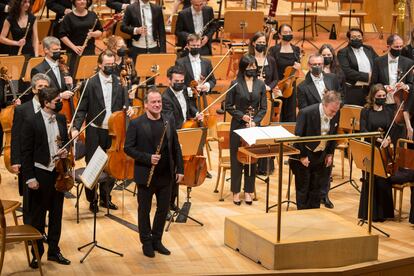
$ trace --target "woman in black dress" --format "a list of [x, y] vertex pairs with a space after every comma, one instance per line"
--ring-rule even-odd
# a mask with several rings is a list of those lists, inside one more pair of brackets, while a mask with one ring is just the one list
[[[381, 130], [386, 133], [391, 125], [393, 119], [394, 111], [385, 106], [386, 96], [386, 90], [382, 84], [376, 84], [371, 87], [370, 92], [367, 98], [367, 105], [361, 110], [360, 123], [361, 132], [368, 132]], [[378, 176], [374, 176], [373, 199], [373, 221], [382, 222], [389, 218], [394, 218], [394, 213], [392, 191], [392, 186], [388, 183], [387, 179]], [[368, 187], [369, 175], [367, 175], [363, 184], [360, 199], [358, 218], [366, 220], [368, 216]], [[391, 138], [388, 136], [384, 142], [381, 138], [376, 139], [378, 148], [383, 142], [383, 147], [386, 148], [391, 145]]]
[[336, 75], [338, 79], [339, 85], [339, 91], [342, 95], [345, 83], [345, 75], [340, 66], [338, 62], [336, 54], [334, 49], [331, 44], [324, 44], [320, 47], [318, 52], [322, 55], [324, 59], [324, 63], [323, 70], [326, 73], [332, 73]]
[[[278, 78], [281, 81], [284, 77], [286, 67], [293, 66], [297, 70], [301, 70], [300, 58], [301, 54], [300, 52], [300, 48], [290, 43], [293, 38], [292, 29], [290, 25], [286, 24], [282, 24], [278, 30], [279, 38], [281, 39], [281, 43], [274, 46], [269, 50], [271, 55], [275, 60], [277, 64]], [[281, 122], [292, 122], [296, 121], [296, 108], [297, 104], [296, 99], [296, 85], [294, 84], [293, 92], [291, 96], [287, 98], [282, 98], [283, 102], [281, 118]]]
[[410, 40], [408, 44], [402, 49], [401, 55], [410, 58], [412, 60], [414, 60], [414, 28], [411, 32], [410, 36]]
[[[23, 47], [21, 53], [30, 57], [38, 56], [38, 49], [39, 43], [38, 38], [36, 17], [31, 12], [31, 4], [30, 0], [13, 0], [10, 5], [10, 12], [4, 23], [0, 36], [0, 43], [9, 45], [9, 55], [17, 55], [20, 47]], [[12, 39], [7, 38], [10, 31]]]
[[[267, 106], [266, 90], [264, 82], [257, 78], [257, 67], [255, 58], [250, 55], [245, 55], [240, 60], [238, 74], [236, 80], [232, 81], [231, 85], [238, 83], [234, 88], [230, 90], [226, 96], [226, 110], [231, 114], [232, 118], [230, 132], [231, 190], [233, 193], [233, 202], [237, 205], [241, 205], [240, 196], [242, 172], [244, 169], [244, 185], [245, 201], [247, 205], [252, 205], [252, 198], [251, 194], [254, 190], [256, 170], [256, 164], [244, 165], [238, 161], [237, 156], [238, 149], [240, 145], [240, 136], [234, 132], [234, 130], [244, 128], [251, 126], [258, 126], [265, 115]], [[250, 106], [253, 110], [253, 115], [251, 118], [248, 113]]]
[[[73, 76], [78, 58], [83, 55], [95, 55], [95, 39], [100, 37], [102, 34], [102, 27], [98, 17], [95, 12], [89, 11], [87, 10], [88, 4], [87, 0], [71, 0], [75, 8], [72, 12], [65, 15], [61, 24], [59, 32], [59, 37], [64, 44], [68, 54], [70, 57], [70, 70]], [[89, 39], [84, 48], [84, 44], [88, 37]]]

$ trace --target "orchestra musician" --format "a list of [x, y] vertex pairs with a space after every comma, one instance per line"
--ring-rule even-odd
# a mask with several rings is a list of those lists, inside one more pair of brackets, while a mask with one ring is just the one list
[[[135, 165], [134, 169], [135, 181], [138, 185], [138, 225], [140, 238], [144, 255], [148, 257], [155, 257], [154, 250], [164, 255], [170, 255], [171, 252], [162, 244], [162, 236], [166, 217], [168, 212], [172, 186], [173, 181], [177, 183], [182, 181], [184, 171], [182, 154], [175, 127], [174, 119], [162, 113], [162, 97], [159, 91], [155, 87], [151, 87], [144, 97], [144, 104], [146, 112], [138, 118], [130, 122], [127, 132], [124, 149], [126, 153], [135, 160]], [[150, 222], [150, 213], [152, 202], [152, 198], [155, 193], [157, 203], [157, 207], [152, 226]], [[159, 146], [159, 152], [155, 151]], [[165, 130], [164, 140], [162, 137]], [[154, 171], [151, 177], [151, 170]]]
[[[76, 137], [84, 121], [88, 123], [104, 109], [107, 110], [96, 119], [86, 131], [85, 143], [86, 151], [85, 162], [89, 162], [98, 146], [105, 150], [109, 149], [112, 141], [108, 133], [108, 120], [113, 112], [123, 110], [124, 107], [128, 108], [129, 104], [127, 92], [120, 84], [119, 78], [113, 74], [115, 66], [115, 58], [111, 51], [105, 49], [98, 57], [98, 73], [89, 79], [86, 88], [81, 87], [82, 92], [84, 88], [84, 95], [78, 106], [78, 111], [76, 114], [72, 131], [72, 137]], [[113, 178], [108, 177], [106, 181], [100, 184], [100, 206], [115, 210], [119, 208], [111, 201], [110, 194], [115, 182]], [[94, 192], [86, 188], [86, 196], [90, 204], [89, 208], [91, 212], [99, 212], [98, 208], [93, 204], [94, 196]], [[127, 114], [129, 115], [133, 112], [130, 107]]]
[[65, 15], [71, 13], [73, 8], [71, 0], [46, 0], [46, 4], [47, 8], [55, 13], [55, 19], [52, 23], [52, 35], [56, 37], [60, 36], [59, 35], [59, 30], [60, 24], [62, 20]]
[[121, 31], [132, 36], [132, 45], [129, 54], [133, 61], [136, 62], [136, 59], [139, 54], [152, 53], [166, 53], [166, 35], [162, 7], [152, 3], [148, 0], [140, 0], [130, 5], [126, 8], [121, 27]]
[[[293, 31], [291, 26], [287, 24], [282, 24], [278, 30], [279, 37], [281, 40], [280, 44], [278, 44], [269, 49], [269, 55], [273, 57], [277, 63], [278, 80], [282, 80], [284, 77], [285, 71], [287, 67], [292, 66], [296, 70], [301, 70], [300, 57], [300, 48], [292, 44], [291, 42], [293, 38]], [[291, 122], [296, 121], [296, 89], [294, 89], [292, 95], [287, 98], [282, 98], [283, 104], [281, 116], [281, 122]]]
[[339, 86], [339, 90], [336, 90], [342, 93], [343, 95], [345, 84], [345, 75], [341, 67], [338, 62], [337, 56], [333, 47], [331, 44], [323, 44], [319, 49], [318, 53], [324, 58], [324, 64], [323, 69], [324, 73], [330, 73], [335, 74], [338, 80]]
[[412, 29], [410, 35], [410, 39], [407, 45], [402, 49], [401, 54], [401, 55], [406, 57], [414, 61], [414, 29]]
[[[361, 110], [360, 123], [360, 132], [368, 132], [382, 130], [386, 133], [391, 126], [394, 114], [394, 110], [386, 106], [386, 88], [381, 84], [372, 84], [365, 107]], [[373, 203], [372, 218], [374, 222], [382, 222], [389, 218], [394, 218], [394, 213], [392, 191], [392, 186], [388, 183], [387, 179], [378, 176], [374, 176], [373, 197]], [[359, 206], [358, 217], [359, 218], [367, 221], [368, 213], [368, 188], [369, 174], [365, 174], [365, 178], [362, 187]], [[378, 146], [382, 143], [385, 150], [391, 145], [391, 139], [388, 135], [383, 142], [383, 138], [377, 138], [376, 146]], [[383, 158], [391, 157], [386, 154]]]
[[69, 75], [65, 75], [65, 72], [62, 72], [59, 65], [61, 54], [61, 45], [60, 40], [56, 38], [51, 36], [46, 36], [42, 41], [43, 48], [45, 55], [45, 59], [31, 70], [31, 77], [39, 73], [46, 73], [51, 80], [50, 87], [53, 87], [59, 90], [61, 99], [69, 99], [73, 96], [73, 92], [69, 91], [73, 85], [73, 78]]
[[[225, 102], [227, 110], [232, 117], [230, 132], [231, 189], [233, 196], [233, 202], [237, 205], [241, 204], [240, 196], [242, 172], [244, 169], [244, 184], [245, 204], [252, 205], [252, 198], [251, 194], [254, 190], [256, 170], [256, 164], [242, 164], [237, 158], [238, 149], [241, 143], [240, 136], [234, 132], [234, 130], [252, 126], [259, 126], [266, 112], [267, 106], [266, 88], [264, 82], [257, 78], [257, 70], [256, 61], [254, 57], [250, 55], [244, 55], [240, 60], [238, 74], [236, 80], [232, 81], [231, 85], [237, 82], [238, 84], [227, 93]], [[252, 118], [247, 112], [253, 108], [254, 112]]]
[[351, 28], [346, 35], [349, 42], [347, 46], [338, 51], [338, 60], [345, 75], [345, 94], [344, 103], [354, 105], [364, 106], [366, 102], [366, 98], [369, 91], [369, 85], [371, 81], [372, 71], [374, 61], [378, 56], [372, 47], [363, 43], [363, 31], [358, 28]]
[[[4, 28], [3, 27], [4, 22], [6, 19], [8, 15], [10, 9], [9, 0], [0, 0], [0, 29]], [[9, 48], [6, 46], [8, 45], [2, 44], [0, 42], [0, 54], [8, 54], [9, 52]]]
[[172, 21], [172, 18], [174, 14], [177, 14], [180, 4], [182, 4], [182, 9], [185, 9], [191, 7], [191, 0], [175, 0], [172, 7], [171, 12], [171, 14], [167, 21], [166, 25], [171, 25]]
[[[9, 55], [17, 55], [19, 51], [20, 47], [22, 47], [20, 54], [26, 55], [32, 57], [37, 57], [39, 53], [38, 50], [39, 40], [38, 42], [37, 22], [36, 18], [30, 11], [31, 4], [30, 0], [12, 0], [10, 4], [10, 9], [9, 14], [4, 22], [0, 36], [0, 43], [8, 45], [9, 51]], [[12, 39], [7, 38], [10, 31]]]
[[215, 31], [215, 28], [211, 21], [214, 19], [214, 13], [212, 8], [204, 4], [204, 0], [191, 0], [191, 7], [184, 9], [178, 13], [175, 34], [177, 37], [178, 45], [184, 48], [187, 43], [187, 39], [190, 34], [198, 34], [201, 38], [201, 44], [200, 55], [212, 55], [212, 37]]
[[[305, 209], [320, 208], [321, 198], [321, 186], [326, 184], [325, 182], [329, 180], [336, 142], [331, 140], [325, 141], [315, 142], [298, 143], [294, 145], [300, 152], [299, 156], [290, 160], [291, 169], [295, 175], [296, 197], [297, 206], [298, 210]], [[341, 98], [340, 93], [333, 91], [326, 91], [322, 98], [322, 102], [308, 106], [300, 110], [298, 116], [295, 131], [295, 135], [300, 137], [313, 136], [319, 136], [336, 134], [339, 120], [339, 111], [341, 103]]]
[[[22, 175], [27, 186], [28, 190], [29, 224], [44, 234], [46, 211], [49, 211], [48, 232], [48, 260], [53, 261], [65, 265], [69, 265], [70, 261], [63, 256], [59, 248], [59, 242], [61, 234], [62, 218], [64, 194], [55, 189], [57, 174], [55, 167], [55, 162], [56, 156], [60, 158], [66, 158], [68, 153], [66, 148], [62, 149], [58, 148], [57, 140], [60, 138], [63, 143], [68, 142], [68, 139], [65, 116], [58, 113], [62, 107], [62, 103], [57, 89], [51, 88], [44, 88], [37, 93], [41, 108], [35, 115], [24, 121], [21, 131], [21, 149]], [[43, 241], [38, 239], [37, 244], [40, 256], [44, 253]], [[36, 269], [38, 265], [37, 260], [33, 258], [29, 266]]]
[[135, 0], [107, 0], [106, 2], [106, 6], [110, 8], [115, 10], [116, 13], [119, 13], [123, 11], [131, 4], [135, 3], [137, 1]]

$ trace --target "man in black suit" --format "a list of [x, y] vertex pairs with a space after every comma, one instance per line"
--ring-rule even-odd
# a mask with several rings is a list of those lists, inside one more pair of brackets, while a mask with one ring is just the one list
[[[161, 114], [162, 108], [162, 97], [156, 88], [150, 88], [144, 98], [144, 105], [147, 112], [130, 123], [127, 131], [124, 149], [127, 154], [135, 160], [135, 165], [134, 169], [135, 181], [138, 185], [138, 223], [140, 240], [143, 245], [142, 249], [145, 256], [150, 257], [155, 257], [154, 250], [165, 255], [170, 255], [170, 252], [161, 242], [165, 220], [168, 210], [172, 184], [173, 181], [179, 182], [182, 181], [184, 171], [182, 154], [174, 124], [174, 119]], [[152, 203], [152, 199], [154, 194], [156, 195], [157, 207], [152, 227], [150, 221], [150, 212]], [[165, 134], [160, 151], [157, 155], [156, 150], [161, 141], [162, 134], [165, 130]], [[150, 170], [155, 166], [152, 176]]]
[[129, 5], [137, 1], [135, 0], [107, 0], [106, 2], [106, 6], [110, 8], [115, 10], [116, 13], [119, 13], [126, 9]]
[[[291, 167], [295, 177], [297, 209], [304, 209], [319, 208], [321, 199], [321, 184], [329, 177], [330, 167], [333, 161], [333, 155], [335, 148], [335, 141], [322, 141], [316, 142], [298, 143], [294, 146], [301, 151], [297, 160], [291, 160]], [[309, 106], [299, 111], [297, 122], [295, 130], [295, 135], [302, 137], [309, 136], [319, 136], [335, 134], [337, 131], [339, 116], [338, 112], [340, 108], [341, 98], [339, 93], [334, 91], [328, 91], [323, 95], [322, 103]]]
[[[62, 158], [66, 158], [68, 153], [66, 148], [59, 148], [58, 139], [64, 144], [68, 142], [67, 130], [65, 117], [58, 113], [63, 106], [57, 90], [53, 88], [44, 88], [38, 94], [41, 110], [29, 119], [25, 120], [22, 128], [21, 147], [22, 174], [28, 189], [29, 215], [29, 223], [43, 234], [45, 226], [46, 211], [49, 211], [48, 234], [48, 260], [54, 261], [60, 264], [69, 265], [71, 262], [62, 255], [58, 246], [61, 233], [64, 193], [56, 191], [55, 186], [57, 175], [55, 164], [56, 159]], [[43, 241], [38, 239], [37, 244], [39, 251], [41, 257], [44, 252]], [[32, 268], [38, 268], [38, 262], [34, 258], [30, 264]]]
[[46, 5], [48, 9], [53, 11], [56, 14], [55, 19], [52, 24], [52, 33], [56, 38], [58, 35], [60, 23], [64, 16], [67, 14], [72, 12], [72, 1], [70, 0], [46, 0]]
[[299, 109], [305, 108], [305, 107], [316, 103], [320, 103], [325, 92], [325, 91], [332, 90], [339, 92], [339, 85], [338, 80], [335, 74], [327, 73], [323, 73], [323, 68], [324, 60], [322, 56], [318, 54], [314, 54], [309, 57], [308, 61], [309, 71], [306, 75], [305, 80], [298, 85], [297, 90], [298, 103]]
[[201, 43], [200, 55], [212, 55], [212, 37], [215, 31], [215, 28], [211, 21], [214, 19], [214, 12], [212, 8], [204, 4], [204, 0], [191, 0], [191, 7], [184, 9], [179, 12], [177, 20], [175, 34], [178, 40], [178, 45], [184, 48], [187, 43], [187, 37], [191, 34], [198, 34], [202, 38]]
[[39, 73], [43, 73], [48, 75], [51, 80], [50, 86], [58, 89], [60, 93], [60, 97], [63, 99], [70, 99], [74, 93], [70, 91], [73, 85], [73, 80], [71, 76], [67, 73], [60, 70], [59, 62], [61, 54], [61, 47], [60, 40], [51, 36], [49, 36], [44, 38], [42, 42], [43, 48], [45, 55], [45, 59], [39, 64], [31, 70], [31, 77]]
[[345, 95], [344, 104], [350, 104], [364, 106], [369, 90], [369, 84], [371, 79], [374, 60], [378, 56], [372, 47], [367, 45], [363, 44], [363, 33], [361, 29], [351, 28], [347, 33], [347, 37], [349, 40], [349, 45], [338, 52], [338, 60], [345, 75], [345, 79], [346, 83], [345, 88]]
[[[128, 108], [129, 104], [127, 92], [120, 84], [120, 79], [113, 74], [115, 67], [115, 57], [111, 51], [105, 50], [98, 56], [98, 64], [99, 72], [90, 79], [84, 91], [83, 97], [79, 104], [77, 113], [74, 120], [74, 125], [72, 131], [72, 137], [76, 137], [84, 121], [88, 124], [103, 110], [105, 110], [90, 126], [87, 130], [85, 142], [86, 152], [85, 160], [87, 164], [99, 145], [104, 151], [111, 147], [111, 138], [108, 133], [108, 122], [110, 117], [113, 112], [122, 110], [124, 107]], [[104, 183], [100, 183], [100, 206], [111, 209], [117, 209], [116, 205], [112, 203], [110, 194], [115, 182], [113, 178], [109, 177]], [[98, 212], [98, 209], [94, 207], [93, 201], [95, 196], [94, 191], [86, 189], [86, 196], [90, 204], [90, 210], [93, 212]], [[130, 116], [131, 107], [127, 112]]]
[[162, 7], [149, 2], [149, 0], [140, 0], [130, 5], [126, 8], [121, 27], [121, 31], [131, 35], [132, 37], [132, 46], [130, 49], [130, 56], [136, 63], [136, 58], [139, 54], [152, 53], [166, 53], [166, 35]]

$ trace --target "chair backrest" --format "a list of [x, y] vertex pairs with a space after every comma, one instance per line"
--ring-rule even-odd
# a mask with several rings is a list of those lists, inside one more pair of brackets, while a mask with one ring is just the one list
[[24, 65], [25, 61], [25, 56], [21, 55], [19, 56], [6, 56], [0, 57], [0, 67], [4, 66], [8, 68], [8, 73], [10, 76], [12, 81], [13, 80], [17, 80], [21, 79]]
[[274, 99], [272, 105], [270, 106], [271, 108], [271, 121], [274, 122], [280, 122], [281, 113], [283, 104], [283, 101], [280, 99]]
[[[230, 34], [230, 39], [237, 38], [242, 38], [243, 35], [247, 38], [252, 36], [256, 31], [263, 28], [264, 16], [264, 11], [254, 11], [238, 10], [234, 11], [228, 10], [230, 11], [225, 11], [224, 16], [224, 33]], [[245, 28], [244, 35], [241, 26], [244, 22]]]
[[347, 132], [358, 131], [360, 130], [360, 114], [363, 107], [355, 105], [345, 105], [341, 108], [340, 113], [339, 123], [338, 127], [343, 130]]
[[[347, 10], [349, 11], [350, 7], [352, 10], [363, 10], [364, 0], [340, 0], [339, 2], [338, 9], [341, 11]], [[357, 8], [358, 5], [358, 9]]]
[[92, 76], [95, 72], [97, 65], [98, 56], [96, 55], [94, 56], [81, 56], [78, 65], [75, 76], [76, 81], [77, 80], [81, 80], [86, 79]]
[[135, 68], [137, 72], [138, 77], [151, 77], [154, 73], [151, 68], [158, 68], [160, 76], [166, 76], [168, 68], [174, 65], [177, 57], [175, 54], [140, 54], [138, 60], [140, 61], [135, 64]]
[[[218, 80], [226, 80], [227, 78], [227, 72], [229, 67], [230, 61], [230, 56], [227, 56], [217, 68], [214, 72], [214, 77]], [[213, 68], [214, 68], [223, 57], [223, 55], [218, 55], [216, 56], [205, 56], [205, 58], [207, 58], [211, 60]]]
[[23, 77], [23, 81], [28, 82], [32, 81], [31, 80], [31, 72], [32, 68], [33, 68], [40, 64], [44, 59], [44, 57], [33, 57], [28, 60], [24, 76]]
[[398, 168], [402, 168], [407, 169], [414, 170], [414, 141], [409, 140], [405, 139], [398, 139], [397, 143], [396, 152], [396, 160]]
[[49, 33], [49, 32], [51, 25], [51, 21], [48, 17], [47, 19], [43, 19], [37, 20], [38, 37], [39, 41], [42, 41]]
[[272, 101], [270, 98], [267, 98], [267, 107], [266, 112], [261, 122], [260, 123], [261, 126], [267, 126], [269, 125], [271, 121], [271, 117], [273, 108]]
[[219, 155], [221, 158], [222, 154], [222, 150], [229, 149], [230, 147], [230, 122], [218, 122], [216, 126], [217, 132], [218, 141]]

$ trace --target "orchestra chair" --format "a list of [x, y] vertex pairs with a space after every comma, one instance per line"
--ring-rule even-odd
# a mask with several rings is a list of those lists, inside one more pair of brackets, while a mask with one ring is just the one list
[[176, 54], [164, 54], [166, 53], [156, 54], [152, 53], [150, 54], [142, 54], [137, 57], [137, 61], [135, 64], [135, 68], [137, 72], [137, 76], [141, 79], [145, 79], [145, 78], [153, 76], [157, 71], [160, 77], [156, 77], [155, 84], [160, 85], [168, 86], [167, 70], [174, 65], [177, 57]]
[[218, 144], [219, 155], [218, 156], [218, 172], [214, 192], [219, 193], [218, 188], [220, 184], [220, 193], [219, 201], [224, 201], [223, 195], [223, 191], [225, 180], [226, 172], [231, 169], [230, 160], [230, 122], [218, 122], [216, 128], [217, 132]]
[[[405, 139], [398, 139], [397, 143], [395, 160], [397, 168], [400, 168], [414, 170], [414, 141], [409, 140]], [[405, 188], [410, 187], [414, 187], [414, 182], [407, 182], [400, 184], [392, 184], [393, 191], [393, 195], [394, 209], [396, 209], [396, 202], [397, 192], [399, 192], [398, 209], [398, 221], [401, 221], [402, 216], [402, 212], [403, 194]]]
[[9, 243], [24, 242], [26, 249], [28, 263], [30, 266], [30, 259], [28, 251], [28, 241], [31, 241], [34, 250], [35, 256], [38, 261], [40, 275], [44, 275], [43, 274], [40, 257], [36, 240], [40, 240], [43, 238], [41, 233], [36, 229], [30, 225], [25, 225], [7, 226], [5, 218], [5, 209], [3, 205], [3, 201], [0, 199], [0, 246], [1, 250], [0, 261], [0, 275], [3, 267], [6, 245]]
[[[291, 2], [291, 10], [289, 14], [290, 16], [290, 25], [293, 26], [294, 19], [297, 18], [301, 18], [302, 22], [302, 26], [303, 24], [303, 19], [305, 15], [304, 8], [303, 6], [302, 8], [302, 3], [306, 3], [307, 10], [306, 13], [306, 18], [310, 18], [310, 24], [312, 36], [312, 38], [315, 38], [315, 32], [317, 37], [318, 35], [316, 26], [317, 18], [317, 2], [320, 0], [288, 0], [286, 1]], [[299, 9], [295, 8], [294, 5], [295, 3], [299, 3], [301, 4]], [[304, 27], [303, 25], [302, 28]]]
[[[266, 112], [261, 122], [260, 121], [260, 126], [266, 126], [270, 125], [272, 112], [273, 108], [273, 104], [271, 99], [268, 96], [267, 99], [267, 107]], [[269, 94], [268, 92], [267, 94]]]
[[49, 18], [46, 18], [38, 20], [37, 21], [38, 37], [39, 41], [42, 41], [45, 37], [49, 35], [51, 26], [51, 21]]
[[0, 67], [4, 66], [8, 68], [8, 75], [12, 78], [10, 79], [16, 81], [21, 79], [24, 66], [25, 62], [25, 58], [24, 54], [19, 56], [1, 56], [0, 59]]
[[92, 56], [81, 56], [79, 60], [75, 75], [75, 80], [83, 80], [89, 78], [94, 74], [97, 67], [97, 62], [98, 58], [97, 54]]
[[[31, 82], [31, 70], [42, 62], [44, 62], [43, 61], [45, 57], [32, 57], [27, 61], [26, 68], [23, 70], [25, 71], [23, 75], [22, 80], [25, 82]], [[67, 55], [62, 55], [62, 56], [65, 61], [65, 63], [68, 59]]]
[[[367, 13], [363, 11], [364, 0], [340, 0], [338, 4], [338, 12], [341, 28], [342, 26], [342, 22], [343, 18], [349, 18], [350, 16], [349, 10], [350, 8], [352, 9], [351, 16], [351, 18], [356, 18], [357, 21], [361, 30], [365, 32], [364, 23], [364, 19], [366, 15], [367, 17]], [[356, 6], [360, 6], [357, 8], [356, 10]], [[349, 5], [352, 4], [352, 6], [350, 7]], [[345, 25], [348, 27], [348, 24]], [[348, 5], [347, 7], [344, 6]]]

